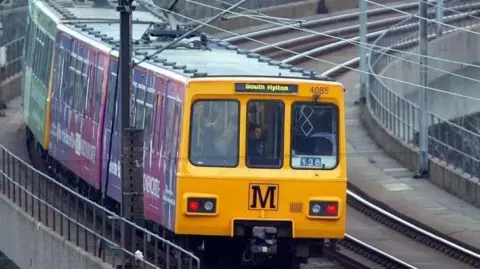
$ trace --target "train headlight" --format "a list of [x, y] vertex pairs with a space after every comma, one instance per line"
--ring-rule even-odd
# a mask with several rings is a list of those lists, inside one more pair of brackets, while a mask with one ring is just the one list
[[309, 202], [309, 215], [313, 217], [337, 217], [338, 215], [338, 202], [336, 201], [316, 201], [314, 200]]
[[215, 214], [217, 210], [217, 201], [215, 198], [193, 197], [189, 197], [188, 196], [186, 205], [187, 209], [187, 214], [195, 214], [193, 215], [200, 214]]
[[321, 206], [317, 204], [314, 204], [312, 207], [311, 212], [312, 210], [312, 213], [316, 214], [320, 213], [321, 209]]
[[212, 211], [213, 207], [214, 209], [214, 205], [211, 201], [207, 201], [206, 203], [205, 201], [204, 208], [206, 211]]

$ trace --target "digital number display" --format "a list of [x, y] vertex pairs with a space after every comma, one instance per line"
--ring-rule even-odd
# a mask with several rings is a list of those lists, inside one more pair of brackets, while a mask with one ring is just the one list
[[274, 84], [252, 83], [235, 83], [235, 91], [238, 92], [245, 92], [268, 93], [298, 93], [298, 85], [286, 84]]
[[300, 157], [300, 163], [302, 167], [322, 167], [321, 158], [319, 157]]

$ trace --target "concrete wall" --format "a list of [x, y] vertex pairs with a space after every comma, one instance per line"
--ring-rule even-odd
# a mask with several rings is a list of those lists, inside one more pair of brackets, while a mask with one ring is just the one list
[[[428, 55], [433, 57], [437, 56], [442, 59], [471, 64], [480, 62], [480, 35], [473, 34], [462, 31], [457, 31], [429, 42], [428, 49]], [[411, 82], [419, 85], [419, 70], [420, 66], [418, 65], [419, 57], [415, 55], [409, 54], [400, 56], [406, 60], [399, 59], [389, 64], [381, 73], [381, 75]], [[441, 71], [454, 72], [465, 67], [464, 65], [455, 63], [437, 60], [428, 57], [428, 66], [433, 67], [428, 69], [428, 81], [431, 82], [447, 74]], [[417, 87], [386, 79], [381, 79], [389, 88], [393, 89], [402, 96], [407, 96], [416, 91]], [[480, 30], [480, 25], [470, 29], [474, 31]], [[411, 53], [419, 53], [418, 48]], [[408, 62], [404, 60], [413, 61]]]
[[7, 200], [4, 196], [0, 195], [0, 234], [0, 248], [5, 254], [10, 259], [22, 269], [111, 269], [112, 267], [91, 256], [64, 239], [57, 234], [42, 225], [37, 229], [37, 222], [14, 204]]
[[[480, 207], [480, 184], [478, 179], [455, 168], [436, 158], [430, 158], [430, 167], [431, 181], [438, 186], [472, 204]], [[373, 117], [368, 107], [364, 106], [361, 113], [361, 119], [369, 133], [384, 150], [392, 157], [398, 160], [407, 167], [413, 170], [418, 170], [419, 161], [418, 148], [399, 140], [389, 131], [384, 128], [377, 119]], [[429, 55], [460, 62], [471, 63], [477, 63], [480, 59], [480, 36], [461, 31], [445, 36], [429, 43]], [[418, 83], [418, 66], [401, 60], [396, 60], [384, 69], [383, 75], [414, 83]], [[387, 84], [401, 94], [406, 95], [414, 93], [417, 88], [407, 85], [384, 80]], [[462, 68], [462, 65], [451, 63], [441, 62], [429, 59], [428, 64], [437, 68], [449, 71], [454, 71]], [[435, 80], [445, 74], [436, 70], [428, 69], [428, 78], [430, 82]], [[418, 61], [418, 57], [411, 55], [404, 57], [414, 61]], [[480, 30], [480, 25], [471, 30], [476, 31]]]

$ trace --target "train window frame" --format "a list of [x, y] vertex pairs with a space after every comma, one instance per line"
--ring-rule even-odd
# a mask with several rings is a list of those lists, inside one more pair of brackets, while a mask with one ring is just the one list
[[93, 115], [93, 121], [98, 124], [100, 121], [101, 111], [100, 113], [101, 107], [102, 97], [104, 81], [104, 68], [98, 65], [100, 55], [98, 55], [97, 65], [93, 65], [95, 66], [95, 70], [94, 91], [94, 98], [93, 110], [94, 108]]
[[[284, 153], [285, 149], [284, 145], [285, 137], [285, 132], [286, 106], [284, 101], [280, 99], [249, 99], [246, 104], [246, 117], [245, 144], [245, 166], [249, 168], [256, 169], [282, 169], [284, 165], [284, 157], [285, 159]], [[277, 102], [281, 104], [283, 109], [282, 114], [283, 119], [282, 122], [280, 136], [280, 155], [279, 166], [267, 165], [261, 165], [249, 164], [248, 148], [249, 144], [249, 120], [248, 116], [249, 110], [249, 106], [251, 102]]]
[[115, 102], [115, 93], [117, 90], [118, 76], [115, 72], [108, 70], [110, 71], [107, 80], [108, 78], [108, 83], [106, 101], [106, 113], [105, 117], [107, 121], [106, 123], [107, 123], [106, 129], [112, 132], [116, 131], [115, 124], [111, 125], [114, 121], [116, 109]]
[[[55, 43], [55, 61], [53, 62], [54, 66], [54, 73], [52, 77], [52, 89], [51, 98], [56, 100], [60, 100], [60, 95], [62, 87], [61, 83], [62, 81], [64, 61], [64, 49], [61, 45], [60, 43]], [[60, 72], [55, 72], [55, 71], [59, 71]]]
[[[40, 52], [41, 53], [35, 53], [33, 56], [35, 59], [33, 63], [33, 72], [35, 75], [38, 81], [43, 84], [43, 81], [41, 73], [41, 66], [42, 60], [43, 62], [44, 53]], [[41, 39], [43, 33], [39, 27], [35, 27], [36, 31], [35, 32], [35, 47], [40, 44], [40, 51], [43, 51], [44, 44], [42, 40]]]
[[73, 101], [72, 95], [73, 95], [75, 88], [76, 71], [75, 68], [77, 63], [77, 59], [72, 55], [71, 51], [69, 54], [70, 59], [68, 67], [69, 68], [68, 77], [68, 83], [66, 89], [65, 96], [64, 94], [65, 100], [65, 105], [71, 109], [72, 109]]
[[163, 136], [162, 138], [163, 132], [163, 128], [160, 127], [160, 123], [162, 122], [164, 115], [164, 108], [165, 100], [166, 96], [161, 92], [160, 92], [155, 96], [157, 97], [156, 102], [156, 107], [159, 111], [154, 113], [156, 118], [155, 121], [155, 128], [157, 129], [157, 133], [155, 133], [156, 143], [156, 145], [155, 150], [159, 151], [160, 153], [162, 147], [163, 141]]
[[[196, 99], [190, 106], [189, 120], [188, 139], [188, 159], [190, 164], [196, 167], [219, 168], [235, 168], [239, 166], [240, 162], [240, 141], [241, 137], [240, 133], [241, 129], [240, 122], [241, 124], [241, 117], [242, 103], [237, 99], [230, 98], [224, 99], [219, 99], [210, 98], [206, 99]], [[223, 166], [217, 165], [207, 165], [197, 164], [191, 160], [192, 154], [192, 133], [193, 121], [192, 121], [195, 104], [199, 102], [208, 102], [210, 101], [234, 102], [238, 105], [237, 106], [237, 136], [236, 147], [238, 152], [235, 164], [230, 166], [224, 165]]]
[[[144, 102], [145, 106], [144, 127], [144, 138], [145, 144], [144, 142], [145, 147], [149, 150], [153, 150], [152, 132], [154, 132], [154, 119], [156, 110], [155, 106], [156, 98], [154, 86], [156, 78], [153, 74], [147, 72], [147, 78], [146, 76], [147, 82]], [[146, 121], [149, 117], [149, 122]], [[151, 99], [149, 98], [151, 94]], [[152, 147], [149, 146], [152, 145]]]
[[339, 129], [340, 127], [340, 120], [337, 120], [336, 125], [337, 134], [336, 135], [336, 145], [337, 149], [336, 160], [336, 164], [334, 167], [321, 169], [317, 168], [310, 168], [294, 167], [292, 162], [293, 160], [293, 156], [292, 152], [293, 148], [293, 141], [294, 135], [293, 137], [294, 119], [293, 120], [294, 112], [294, 106], [299, 103], [304, 103], [317, 104], [331, 106], [334, 108], [337, 114], [337, 118], [340, 119], [339, 115], [340, 109], [338, 105], [334, 103], [330, 102], [319, 102], [315, 103], [303, 101], [295, 101], [291, 103], [290, 116], [290, 146], [288, 154], [289, 158], [289, 164], [291, 169], [296, 170], [311, 170], [328, 171], [332, 171], [336, 169], [340, 164], [340, 135]]
[[46, 34], [45, 37], [45, 43], [46, 45], [45, 50], [46, 64], [47, 68], [43, 68], [45, 69], [44, 74], [44, 82], [46, 87], [48, 88], [49, 86], [50, 79], [50, 75], [52, 60], [53, 57], [50, 57], [48, 56], [52, 54], [52, 43], [54, 43], [54, 42], [49, 34]]

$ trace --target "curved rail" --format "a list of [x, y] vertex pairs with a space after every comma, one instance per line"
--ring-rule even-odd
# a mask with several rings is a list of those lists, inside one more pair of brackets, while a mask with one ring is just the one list
[[[340, 41], [321, 47], [301, 53], [286, 59], [281, 62], [285, 63], [292, 64], [298, 63], [299, 60], [304, 60], [309, 57], [313, 57], [317, 54], [334, 49], [339, 49], [347, 45], [351, 45], [359, 41], [359, 36], [348, 39]], [[480, 14], [480, 11], [475, 11], [473, 12], [469, 12], [465, 14], [457, 14], [445, 17], [444, 20], [447, 23], [453, 22], [458, 20], [463, 19], [473, 14]], [[414, 23], [410, 23], [408, 24], [399, 26], [388, 29], [388, 31], [393, 32], [399, 32], [407, 30], [412, 30], [418, 27], [418, 24]], [[385, 34], [386, 30], [382, 30], [367, 34], [367, 39], [370, 39], [376, 37], [378, 38]], [[472, 8], [476, 8], [480, 7], [480, 3], [475, 3], [477, 4], [472, 4], [460, 6], [457, 10], [467, 10]], [[401, 17], [404, 19], [409, 18], [406, 16]], [[434, 12], [430, 12], [431, 14]]]
[[[254, 39], [259, 37], [263, 37], [273, 35], [278, 35], [283, 33], [288, 32], [292, 29], [292, 25], [285, 25], [277, 27], [256, 31], [241, 35], [225, 38], [224, 41], [232, 43], [238, 42], [246, 39], [247, 38]], [[358, 12], [351, 13], [345, 14], [324, 18], [309, 21], [305, 23], [300, 24], [301, 28], [313, 27], [324, 24], [328, 24], [334, 22], [339, 22], [344, 21], [353, 20], [358, 18]], [[409, 3], [407, 4], [403, 4], [391, 6], [391, 8], [401, 9], [418, 7], [418, 3]], [[366, 11], [368, 15], [382, 14], [386, 12], [390, 9], [382, 8], [377, 8]]]

